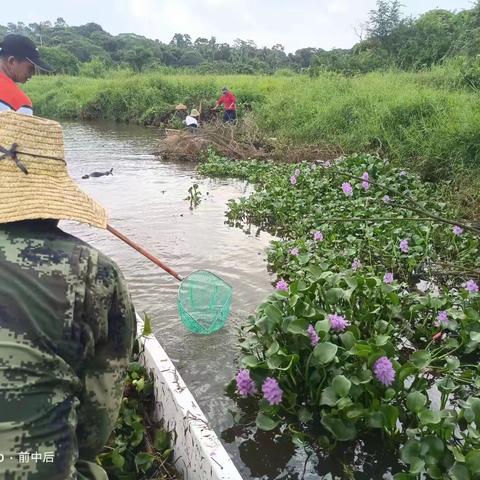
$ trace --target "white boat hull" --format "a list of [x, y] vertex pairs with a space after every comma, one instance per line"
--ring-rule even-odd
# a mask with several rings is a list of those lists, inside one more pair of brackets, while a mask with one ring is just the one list
[[[241, 476], [215, 433], [209, 426], [208, 421], [170, 359], [156, 338], [152, 336], [139, 338], [142, 353], [141, 361], [147, 370], [153, 374], [156, 401], [155, 412], [156, 418], [162, 420], [166, 430], [171, 433], [173, 452], [173, 460], [175, 467], [183, 476], [183, 480], [242, 480]], [[138, 332], [143, 331], [143, 322], [138, 316]]]

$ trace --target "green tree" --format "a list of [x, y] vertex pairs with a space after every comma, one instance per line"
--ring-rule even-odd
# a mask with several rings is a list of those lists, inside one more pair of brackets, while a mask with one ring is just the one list
[[79, 70], [79, 63], [77, 58], [72, 54], [66, 50], [60, 47], [52, 47], [44, 46], [39, 48], [40, 52], [45, 61], [49, 64], [55, 68], [56, 73], [68, 74], [69, 75], [74, 75], [78, 74]]
[[202, 56], [198, 51], [194, 50], [186, 50], [179, 59], [178, 61], [178, 65], [183, 66], [195, 66], [199, 64], [203, 61], [203, 57]]
[[402, 20], [401, 9], [401, 3], [397, 0], [377, 0], [377, 8], [370, 11], [367, 29], [367, 33], [369, 37], [384, 41], [391, 35], [394, 30], [400, 26]]
[[80, 75], [83, 76], [95, 78], [102, 78], [107, 74], [108, 66], [103, 58], [97, 57], [93, 57], [89, 62], [85, 62], [80, 65], [79, 70]]
[[192, 43], [190, 35], [186, 34], [184, 34], [176, 33], [170, 42], [170, 45], [175, 46], [179, 48], [188, 48], [192, 47]]
[[447, 57], [456, 41], [460, 33], [456, 15], [446, 10], [432, 10], [419, 17], [415, 22], [411, 22], [408, 26], [398, 28], [392, 35], [392, 41], [397, 46], [396, 51], [396, 62], [399, 66], [408, 67], [406, 68], [428, 66], [437, 63]]
[[153, 63], [155, 58], [153, 50], [143, 46], [135, 46], [135, 47], [127, 51], [123, 55], [123, 60], [131, 66], [134, 71], [140, 72]]

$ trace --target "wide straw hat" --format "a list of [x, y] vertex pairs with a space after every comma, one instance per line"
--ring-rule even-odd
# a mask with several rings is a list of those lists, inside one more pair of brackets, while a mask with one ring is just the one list
[[12, 222], [33, 219], [59, 219], [72, 220], [106, 229], [107, 217], [105, 209], [78, 188], [68, 174], [65, 160], [62, 129], [60, 124], [52, 120], [20, 114], [12, 111], [0, 112], [0, 223]]
[[192, 109], [190, 115], [190, 116], [195, 117], [196, 117], [200, 116], [200, 112], [196, 109]]

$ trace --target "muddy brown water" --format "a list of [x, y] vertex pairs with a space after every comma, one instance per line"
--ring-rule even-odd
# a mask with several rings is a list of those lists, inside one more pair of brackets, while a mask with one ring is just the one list
[[[154, 333], [171, 358], [231, 456], [244, 479], [283, 480], [351, 478], [366, 479], [392, 478], [389, 474], [384, 475], [393, 460], [389, 455], [378, 451], [381, 438], [335, 449], [331, 454], [322, 454], [292, 443], [289, 436], [256, 431], [252, 416], [246, 415], [246, 421], [236, 424], [230, 411], [239, 411], [236, 403], [225, 394], [225, 387], [235, 374], [239, 354], [237, 328], [272, 289], [265, 262], [265, 251], [271, 239], [267, 233], [248, 234], [225, 224], [226, 201], [249, 193], [250, 187], [245, 182], [231, 179], [212, 179], [197, 175], [192, 164], [163, 162], [150, 153], [155, 150], [159, 136], [158, 130], [105, 122], [86, 123], [64, 122], [65, 148], [69, 172], [82, 188], [107, 208], [112, 225], [159, 257], [183, 276], [196, 269], [207, 269], [219, 275], [233, 286], [234, 296], [228, 325], [215, 334], [204, 336], [191, 333], [179, 322], [176, 305], [178, 282], [107, 232], [70, 222], [61, 222], [62, 228], [88, 242], [113, 258], [120, 266], [127, 280], [138, 313], [147, 312], [153, 321]], [[192, 183], [198, 183], [202, 198], [200, 205], [191, 211], [185, 198]], [[96, 171], [104, 172], [112, 169], [114, 175], [82, 180], [83, 175]], [[353, 477], [347, 473], [343, 463], [350, 465], [356, 472]]]

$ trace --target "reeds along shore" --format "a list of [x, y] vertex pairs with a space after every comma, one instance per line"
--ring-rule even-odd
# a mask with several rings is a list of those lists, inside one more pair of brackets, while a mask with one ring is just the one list
[[474, 217], [479, 204], [480, 166], [480, 101], [478, 94], [459, 83], [455, 63], [418, 73], [390, 71], [347, 77], [327, 72], [313, 79], [305, 75], [277, 76], [164, 75], [159, 73], [133, 74], [129, 72], [111, 72], [103, 78], [56, 76], [35, 77], [27, 85], [27, 92], [32, 98], [36, 114], [50, 117], [76, 119], [108, 119], [151, 125], [172, 126], [172, 107], [181, 102], [191, 107], [201, 106], [204, 112], [213, 106], [222, 86], [227, 84], [238, 97], [240, 119], [246, 105], [252, 112], [257, 126], [269, 135], [289, 144], [302, 145], [335, 145], [344, 153], [361, 152], [377, 153], [414, 168], [428, 181], [452, 181], [452, 195], [468, 216]]

